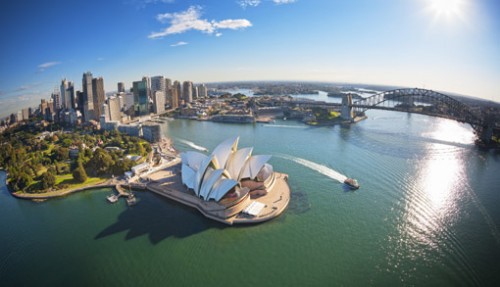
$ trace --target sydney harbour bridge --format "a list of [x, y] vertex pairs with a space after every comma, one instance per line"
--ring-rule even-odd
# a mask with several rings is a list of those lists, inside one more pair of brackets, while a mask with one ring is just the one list
[[281, 102], [282, 105], [288, 105], [299, 106], [303, 108], [313, 108], [340, 109], [342, 119], [346, 122], [354, 122], [357, 118], [364, 117], [365, 111], [372, 109], [379, 109], [421, 114], [449, 119], [464, 123], [470, 124], [481, 141], [485, 143], [489, 143], [493, 134], [494, 122], [486, 119], [478, 109], [474, 109], [466, 104], [445, 94], [430, 90], [417, 88], [405, 88], [381, 92], [369, 97], [353, 101], [352, 95], [346, 93], [342, 99], [342, 103], [331, 103], [296, 99], [286, 102]]

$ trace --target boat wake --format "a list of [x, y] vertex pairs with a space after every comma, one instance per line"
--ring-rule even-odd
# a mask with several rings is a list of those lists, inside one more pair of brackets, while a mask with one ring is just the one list
[[302, 158], [294, 157], [287, 155], [277, 155], [280, 157], [289, 160], [293, 161], [304, 166], [308, 168], [316, 171], [324, 175], [341, 183], [345, 183], [344, 182], [347, 178], [348, 177], [326, 166], [307, 160]]
[[183, 139], [177, 138], [177, 140], [185, 144], [190, 147], [200, 151], [208, 152], [208, 149], [202, 146], [197, 145], [194, 143]]

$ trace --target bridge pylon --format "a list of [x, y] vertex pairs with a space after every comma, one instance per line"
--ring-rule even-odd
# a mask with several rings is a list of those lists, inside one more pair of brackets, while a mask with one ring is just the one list
[[344, 94], [342, 98], [341, 114], [341, 118], [346, 121], [352, 122], [354, 118], [354, 113], [352, 104], [353, 104], [352, 100], [352, 96], [349, 92], [349, 94]]

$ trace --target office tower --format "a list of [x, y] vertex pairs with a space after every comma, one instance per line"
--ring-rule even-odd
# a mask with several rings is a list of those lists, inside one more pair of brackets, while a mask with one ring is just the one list
[[171, 89], [172, 99], [172, 103], [171, 105], [173, 109], [175, 109], [179, 107], [181, 99], [181, 85], [179, 81], [174, 81], [173, 85]]
[[75, 109], [79, 110], [82, 115], [84, 114], [84, 93], [80, 91], [78, 91], [76, 92], [75, 101]]
[[199, 95], [198, 94], [198, 88], [197, 86], [193, 86], [192, 93], [193, 100], [194, 100], [198, 99]]
[[159, 90], [154, 92], [153, 103], [154, 109], [154, 113], [156, 114], [160, 114], [165, 112], [165, 94], [163, 91], [159, 91]]
[[183, 83], [182, 92], [182, 96], [185, 103], [189, 103], [192, 102], [193, 98], [192, 97], [192, 82], [188, 81], [184, 81]]
[[121, 112], [120, 101], [119, 97], [110, 97], [108, 100], [108, 106], [109, 110], [108, 119], [110, 121], [121, 121]]
[[30, 116], [29, 110], [28, 108], [24, 108], [23, 110], [22, 108], [22, 120], [28, 120], [29, 118], [29, 114]]
[[105, 96], [103, 78], [99, 77], [100, 78], [96, 78], [92, 79], [92, 90], [93, 96], [94, 110], [95, 120], [99, 120], [99, 117], [102, 115], [103, 111], [102, 104], [103, 104], [105, 100]]
[[146, 87], [148, 99], [152, 100], [151, 88], [151, 84], [150, 77], [146, 76], [143, 76], [142, 81], [144, 81], [146, 83]]
[[137, 81], [133, 82], [133, 86], [134, 104], [135, 114], [138, 116], [147, 115], [149, 112], [149, 101], [147, 85], [147, 81], [143, 78], [143, 80], [141, 81]]
[[69, 80], [67, 89], [66, 89], [64, 102], [66, 106], [64, 107], [69, 110], [71, 109], [75, 109], [76, 108], [75, 101], [75, 96], [74, 83], [70, 81]]
[[163, 76], [154, 76], [156, 77], [151, 77], [151, 92], [153, 96], [156, 91], [160, 91], [164, 93], [166, 89], [165, 80]]
[[165, 87], [166, 89], [170, 89], [172, 87], [172, 83], [171, 79], [167, 78], [165, 78]]
[[60, 94], [56, 91], [53, 93], [52, 93], [51, 97], [54, 104], [54, 111], [58, 111], [59, 110], [61, 106], [60, 99]]
[[198, 86], [198, 96], [201, 98], [206, 98], [208, 95], [207, 86], [206, 88], [205, 84], [202, 84]]
[[40, 108], [39, 106], [41, 114], [44, 115], [45, 115], [46, 110], [48, 106], [48, 104], [46, 100], [45, 99], [41, 99]]
[[67, 109], [70, 107], [69, 96], [67, 95], [66, 94], [68, 87], [68, 82], [65, 78], [63, 79], [62, 79], [60, 87], [60, 99], [62, 103], [62, 107], [63, 109]]
[[125, 86], [123, 82], [118, 82], [117, 86], [118, 90], [117, 92], [120, 93], [124, 93], [125, 91]]
[[91, 72], [87, 72], [83, 74], [82, 84], [83, 96], [83, 112], [84, 120], [87, 122], [93, 119], [95, 119], [94, 106], [93, 92], [92, 83], [92, 76]]

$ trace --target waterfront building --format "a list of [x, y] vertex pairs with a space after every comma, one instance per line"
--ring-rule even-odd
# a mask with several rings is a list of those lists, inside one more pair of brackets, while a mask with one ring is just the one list
[[165, 112], [165, 93], [162, 91], [158, 90], [154, 92], [153, 101], [154, 113], [156, 114], [160, 114]]
[[140, 116], [149, 114], [149, 98], [148, 93], [147, 82], [143, 77], [143, 81], [137, 81], [133, 82], [134, 107], [135, 113], [136, 116]]
[[206, 98], [208, 95], [207, 86], [206, 88], [205, 84], [202, 84], [198, 86], [198, 97], [201, 98]]
[[198, 90], [198, 86], [193, 86], [192, 93], [193, 100], [195, 100], [199, 98]]
[[[253, 148], [243, 148], [238, 150], [239, 137], [235, 137], [227, 140], [218, 145], [209, 156], [198, 152], [190, 151], [181, 153], [181, 176], [174, 177], [175, 182], [161, 181], [148, 184], [148, 189], [156, 193], [197, 209], [207, 217], [230, 225], [235, 224], [254, 223], [269, 220], [281, 214], [289, 204], [290, 196], [290, 191], [287, 181], [287, 175], [275, 172], [271, 165], [266, 162], [271, 158], [267, 155], [252, 156]], [[181, 183], [187, 190], [183, 191], [170, 187], [173, 185], [177, 187]]]
[[171, 99], [171, 106], [173, 109], [177, 109], [179, 107], [181, 99], [181, 86], [179, 81], [174, 81], [171, 91], [172, 98]]
[[193, 90], [193, 85], [191, 81], [185, 81], [183, 82], [182, 91], [182, 96], [185, 103], [189, 103], [193, 101], [193, 93], [192, 88]]
[[94, 107], [94, 113], [96, 117], [96, 121], [103, 113], [104, 112], [102, 106], [103, 105], [105, 100], [105, 96], [103, 78], [99, 77], [100, 78], [96, 78], [92, 79], [92, 88]]
[[142, 127], [142, 125], [138, 123], [134, 123], [132, 124], [120, 125], [119, 124], [117, 128], [120, 133], [126, 134], [132, 136], [139, 137], [143, 136]]
[[83, 97], [82, 101], [83, 105], [82, 112], [83, 110], [83, 115], [85, 122], [89, 122], [91, 120], [95, 118], [94, 105], [94, 100], [92, 84], [92, 74], [91, 72], [87, 72], [83, 74], [82, 83], [82, 87]]
[[118, 82], [117, 87], [118, 88], [117, 92], [120, 93], [125, 93], [125, 86], [123, 82]]
[[152, 142], [157, 142], [161, 140], [162, 136], [162, 128], [161, 124], [150, 122], [145, 122], [142, 126], [142, 128], [143, 138], [148, 141], [154, 143]]
[[142, 81], [144, 81], [146, 83], [146, 87], [148, 99], [151, 99], [152, 98], [151, 93], [151, 81], [150, 77], [146, 76], [143, 76]]

